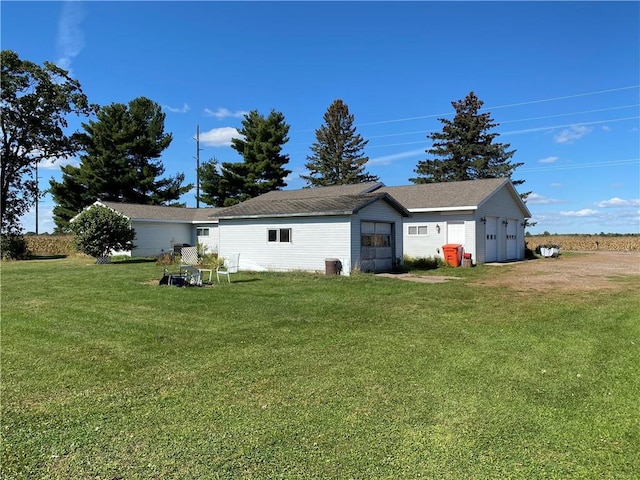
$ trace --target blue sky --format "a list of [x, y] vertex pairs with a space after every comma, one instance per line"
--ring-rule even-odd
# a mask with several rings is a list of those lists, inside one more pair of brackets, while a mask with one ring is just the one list
[[[242, 161], [229, 144], [245, 113], [254, 109], [266, 116], [272, 109], [283, 113], [291, 129], [284, 153], [290, 155], [288, 188], [303, 188], [304, 163], [327, 108], [336, 99], [343, 99], [354, 116], [357, 132], [369, 141], [364, 153], [370, 158], [367, 169], [388, 186], [406, 185], [430, 144], [426, 134], [443, 129], [440, 117], [453, 118], [452, 103], [474, 91], [498, 125], [493, 131], [516, 152], [513, 161], [524, 163], [512, 178], [526, 180], [518, 189], [532, 192], [527, 204], [537, 225], [528, 230], [532, 233], [640, 233], [640, 2], [326, 2], [20, 2], [4, 0], [1, 5], [2, 49], [13, 49], [23, 58], [40, 64], [47, 59], [69, 70], [80, 82], [91, 102], [106, 105], [145, 96], [162, 105], [166, 115], [165, 130], [173, 134], [173, 141], [162, 157], [167, 176], [185, 172], [187, 182], [195, 183], [196, 127], [200, 128], [200, 160]], [[39, 206], [39, 232], [53, 231], [52, 200], [48, 195]], [[60, 165], [75, 158], [40, 166], [40, 184], [44, 190], [52, 177], [60, 180]], [[26, 231], [35, 231], [34, 211], [22, 218]], [[180, 199], [195, 207], [195, 190]]]

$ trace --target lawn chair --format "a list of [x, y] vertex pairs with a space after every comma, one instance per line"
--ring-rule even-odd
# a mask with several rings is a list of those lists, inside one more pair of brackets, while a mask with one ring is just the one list
[[239, 269], [239, 259], [240, 253], [236, 253], [224, 258], [224, 264], [217, 267], [216, 272], [218, 283], [220, 283], [220, 275], [226, 275], [229, 283], [230, 283], [230, 275], [233, 274], [238, 273]]

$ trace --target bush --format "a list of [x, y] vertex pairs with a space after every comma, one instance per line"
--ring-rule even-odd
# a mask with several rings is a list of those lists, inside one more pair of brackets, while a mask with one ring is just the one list
[[3, 260], [18, 260], [27, 259], [30, 255], [27, 243], [22, 235], [17, 235], [9, 234], [0, 236], [0, 255]]
[[440, 268], [446, 266], [446, 262], [442, 258], [438, 257], [412, 257], [404, 256], [404, 266], [406, 269], [421, 270], [431, 270]]
[[133, 241], [135, 237], [135, 232], [131, 226], [128, 219], [120, 214], [106, 207], [94, 205], [75, 217], [71, 224], [71, 228], [75, 235], [76, 244], [81, 252], [99, 259], [110, 255], [111, 251], [122, 251], [134, 249]]

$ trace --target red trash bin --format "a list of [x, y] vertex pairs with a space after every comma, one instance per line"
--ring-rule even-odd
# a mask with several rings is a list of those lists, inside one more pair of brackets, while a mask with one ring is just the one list
[[447, 244], [442, 246], [445, 262], [454, 267], [458, 267], [461, 265], [463, 248], [462, 244]]

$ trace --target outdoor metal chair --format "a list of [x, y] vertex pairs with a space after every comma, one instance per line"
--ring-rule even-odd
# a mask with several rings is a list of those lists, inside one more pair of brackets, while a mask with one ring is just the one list
[[230, 278], [231, 274], [238, 273], [239, 269], [239, 258], [240, 254], [236, 253], [224, 258], [224, 262], [223, 265], [217, 267], [216, 272], [218, 283], [220, 283], [220, 276], [227, 276], [228, 282], [230, 284]]

